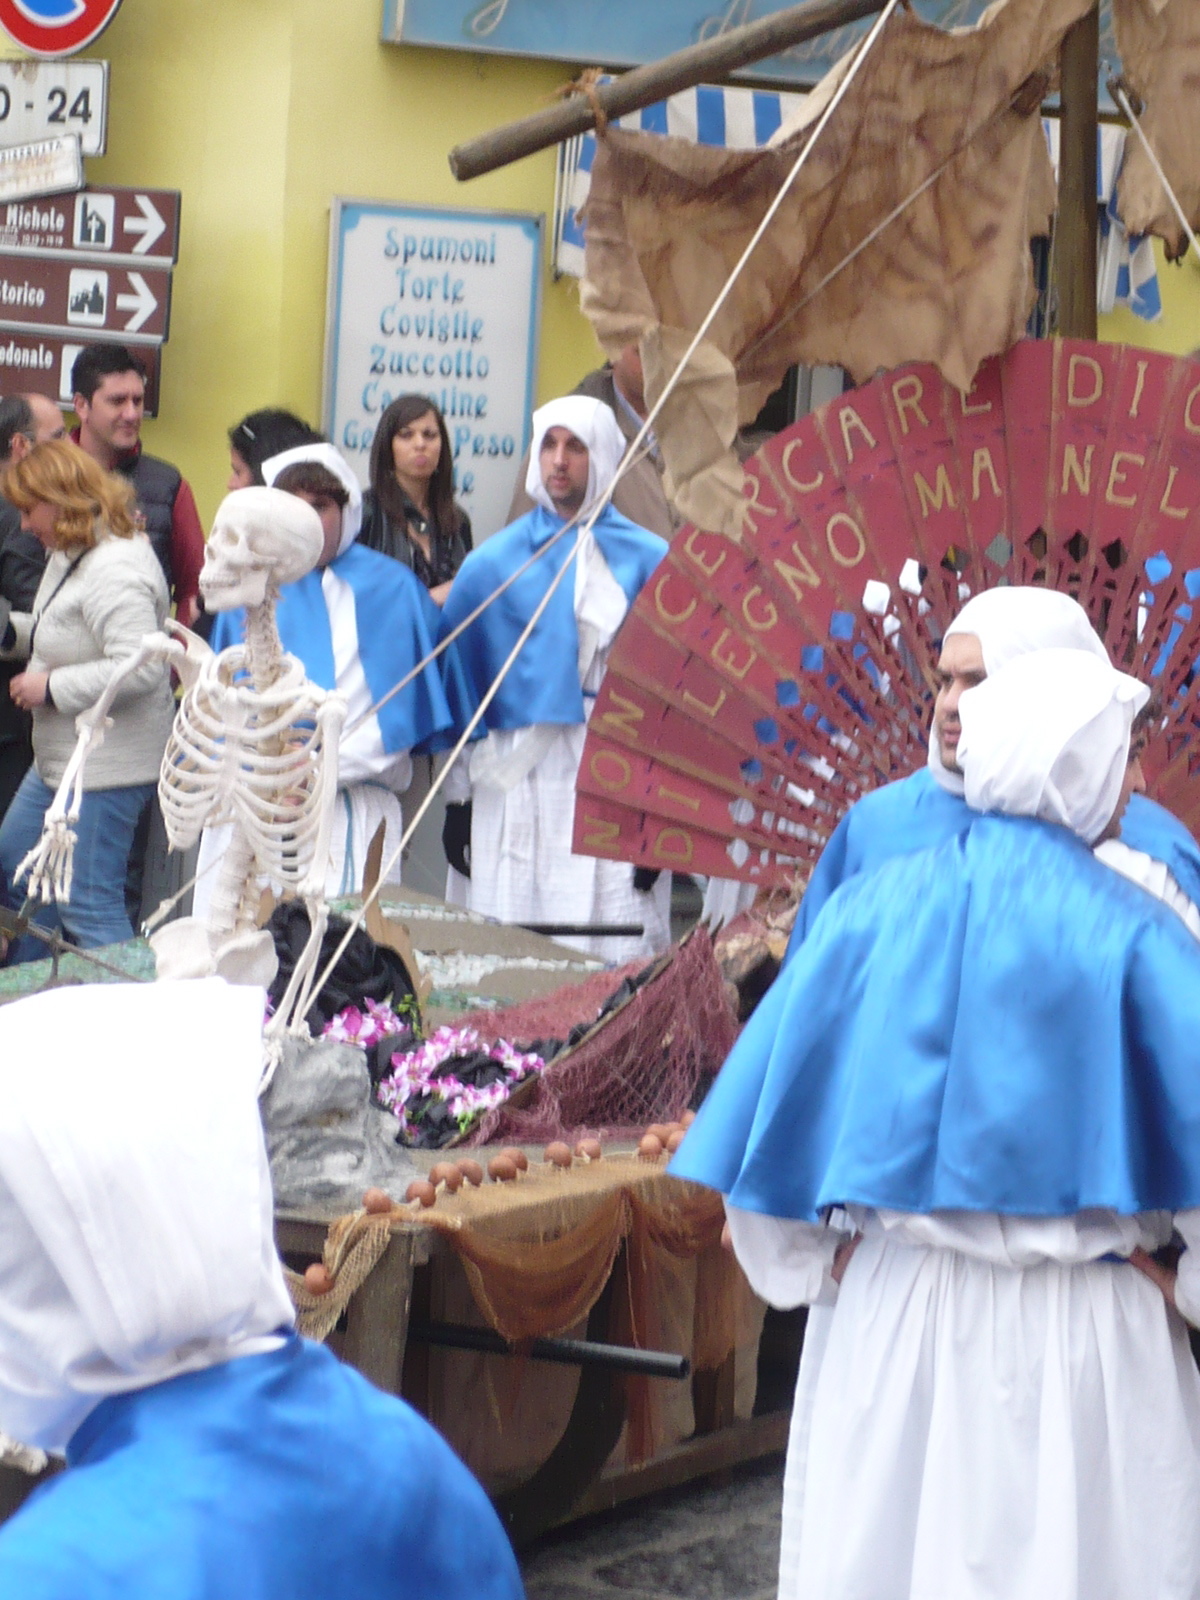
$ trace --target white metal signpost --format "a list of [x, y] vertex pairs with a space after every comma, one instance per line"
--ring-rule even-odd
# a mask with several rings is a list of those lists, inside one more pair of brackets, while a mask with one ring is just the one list
[[14, 145], [70, 134], [78, 135], [83, 156], [100, 156], [106, 152], [109, 68], [108, 61], [31, 60], [23, 61], [0, 61], [0, 145]]

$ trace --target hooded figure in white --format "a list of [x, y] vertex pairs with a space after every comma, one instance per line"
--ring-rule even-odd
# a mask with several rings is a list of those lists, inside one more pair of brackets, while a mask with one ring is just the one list
[[[670, 873], [665, 871], [649, 889], [636, 889], [632, 866], [572, 853], [576, 779], [589, 717], [614, 637], [637, 593], [666, 551], [665, 542], [606, 506], [592, 529], [582, 536], [572, 572], [566, 574], [486, 713], [487, 736], [447, 778], [446, 799], [452, 805], [472, 800], [470, 879], [452, 869], [446, 896], [505, 923], [641, 927], [640, 935], [563, 935], [562, 941], [615, 963], [657, 953], [669, 945]], [[535, 411], [527, 484], [535, 509], [480, 545], [462, 566], [443, 610], [442, 633], [459, 625], [537, 550], [556, 540], [524, 577], [466, 628], [459, 652], [475, 698], [481, 700], [578, 538], [551, 493], [555, 468], [542, 446], [552, 429], [562, 430], [587, 451], [587, 480], [574, 521], [584, 523], [615, 474], [626, 444], [609, 407], [585, 396], [567, 396]]]
[[[1179, 1228], [1189, 1244], [1174, 1292], [1185, 1315], [1200, 1320], [1200, 1213], [1092, 1211], [1058, 1218], [936, 1211], [918, 1215], [854, 1205], [833, 1213], [825, 1226], [728, 1208], [732, 1244], [753, 1288], [774, 1306], [812, 1305], [793, 1417], [785, 1481], [779, 1594], [782, 1600], [871, 1594], [873, 1600], [923, 1600], [927, 1597], [1078, 1600], [1191, 1597], [1200, 1565], [1200, 1542], [1134, 1473], [1086, 1475], [1087, 1463], [1153, 1460], [1187, 1505], [1200, 1491], [1200, 1387], [1182, 1329], [1163, 1319], [1161, 1302], [1134, 1266], [1109, 1264], [1156, 1250]], [[1050, 820], [1092, 845], [1116, 826], [1130, 789], [1130, 731], [1149, 692], [1093, 651], [1061, 648], [1010, 656], [962, 696], [958, 760], [968, 803], [980, 810]], [[967, 1501], [947, 1463], [969, 1461], [976, 1482], [989, 1475], [995, 1493]], [[1178, 1585], [1143, 1584], [1142, 1557], [1154, 1547], [1153, 1571], [1178, 1567]], [[854, 1506], [835, 1503], [835, 1487], [855, 1483]], [[878, 1542], [860, 1530], [888, 1528]]]
[[[265, 461], [261, 470], [268, 486], [278, 485], [308, 500], [321, 515], [326, 542], [316, 569], [282, 591], [277, 616], [283, 646], [303, 662], [308, 676], [322, 687], [336, 689], [347, 701], [347, 718], [339, 749], [338, 801], [325, 886], [327, 897], [353, 894], [361, 888], [367, 851], [380, 824], [384, 825], [384, 864], [391, 860], [404, 828], [400, 797], [408, 788], [413, 774], [411, 751], [418, 744], [430, 749], [453, 723], [438, 664], [430, 662], [407, 687], [381, 707], [378, 702], [432, 652], [438, 613], [423, 586], [402, 564], [357, 544], [362, 520], [362, 491], [351, 469], [333, 445], [317, 443], [295, 447]], [[203, 912], [214, 876], [206, 869], [226, 848], [227, 829], [204, 832], [194, 904]], [[241, 613], [222, 613], [213, 628], [212, 645], [216, 651], [240, 641]], [[300, 469], [321, 468], [331, 494], [292, 487], [290, 478], [313, 482]], [[391, 867], [390, 881], [400, 882], [400, 860]]]

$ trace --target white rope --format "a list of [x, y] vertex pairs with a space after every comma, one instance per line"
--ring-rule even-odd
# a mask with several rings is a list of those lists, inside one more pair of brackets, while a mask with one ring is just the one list
[[1134, 111], [1124, 88], [1118, 81], [1110, 80], [1110, 89], [1129, 120], [1156, 174], [1164, 189], [1192, 247], [1200, 259], [1200, 243], [1164, 170]]
[[725, 303], [734, 286], [817, 143], [819, 137], [855, 79], [874, 44], [900, 0], [889, 0], [863, 41], [854, 60], [823, 113], [709, 311], [619, 463], [614, 474], [580, 530], [571, 553], [552, 582], [482, 700], [397, 845], [375, 885], [351, 920], [343, 937], [309, 993], [319, 995], [342, 956], [441, 787], [565, 575], [572, 566], [583, 538], [590, 532], [651, 433], [656, 420]]

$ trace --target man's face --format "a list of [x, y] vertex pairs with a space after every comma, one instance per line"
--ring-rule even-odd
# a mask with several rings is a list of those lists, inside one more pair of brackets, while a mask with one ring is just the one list
[[324, 539], [321, 555], [317, 565], [323, 569], [336, 555], [342, 532], [342, 508], [328, 495], [315, 495], [306, 491], [297, 491], [296, 496], [312, 506], [321, 521]]
[[542, 440], [539, 456], [539, 465], [543, 482], [557, 512], [566, 520], [581, 509], [586, 495], [589, 473], [589, 452], [587, 446], [566, 427], [556, 426], [549, 429]]
[[24, 396], [31, 409], [34, 426], [34, 443], [39, 444], [48, 440], [64, 438], [66, 431], [64, 418], [57, 405], [43, 395], [28, 394]]
[[963, 692], [983, 682], [987, 677], [980, 640], [974, 634], [955, 634], [944, 640], [935, 675], [937, 686], [933, 718], [933, 726], [942, 764], [948, 771], [959, 772], [957, 752], [961, 731], [959, 704]]
[[138, 372], [131, 371], [105, 375], [90, 400], [78, 394], [74, 398], [74, 406], [81, 423], [85, 445], [88, 441], [86, 435], [116, 454], [124, 454], [134, 449], [138, 443], [144, 410], [145, 386]]

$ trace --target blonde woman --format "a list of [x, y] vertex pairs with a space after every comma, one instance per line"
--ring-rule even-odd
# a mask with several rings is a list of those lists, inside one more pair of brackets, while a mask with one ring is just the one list
[[[21, 525], [45, 546], [49, 558], [31, 613], [0, 614], [0, 656], [29, 663], [8, 685], [14, 703], [32, 713], [34, 761], [0, 825], [0, 867], [9, 906], [21, 905], [22, 891], [12, 883], [15, 869], [39, 837], [45, 815], [75, 743], [77, 715], [95, 704], [117, 665], [137, 649], [143, 636], [163, 627], [169, 602], [162, 570], [147, 539], [136, 530], [133, 491], [69, 441], [47, 441], [5, 472], [0, 490], [21, 514]], [[113, 709], [104, 742], [88, 762], [69, 903], [37, 909], [37, 921], [61, 928], [83, 949], [130, 939], [133, 932], [124, 904], [125, 872], [138, 818], [152, 796], [173, 713], [168, 670], [150, 662], [126, 681]], [[9, 963], [43, 957], [46, 948], [31, 936], [14, 942]]]

